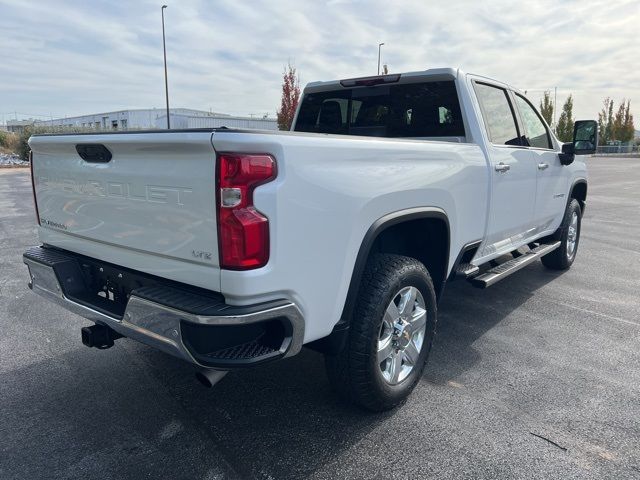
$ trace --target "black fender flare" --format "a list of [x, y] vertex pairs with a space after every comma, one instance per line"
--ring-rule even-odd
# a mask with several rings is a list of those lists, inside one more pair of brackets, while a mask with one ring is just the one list
[[[352, 272], [351, 279], [341, 317], [339, 323], [347, 322], [352, 313], [363, 273], [372, 247], [377, 237], [385, 230], [395, 225], [409, 221], [428, 218], [442, 220], [446, 225], [448, 238], [446, 251], [447, 255], [445, 266], [445, 277], [448, 269], [451, 233], [449, 220], [444, 210], [436, 207], [417, 207], [397, 211], [388, 214], [381, 217], [372, 224], [366, 233], [361, 243]], [[443, 282], [447, 279], [444, 277]]]
[[[568, 206], [570, 202], [573, 197], [573, 193], [577, 185], [582, 184], [584, 184], [585, 188], [585, 198], [584, 203], [586, 204], [586, 196], [588, 192], [588, 183], [586, 178], [577, 178], [579, 179], [574, 180], [569, 191], [569, 195], [568, 195], [565, 209], [565, 211]], [[584, 210], [586, 205], [584, 205], [583, 204], [582, 213], [584, 216]]]
[[373, 245], [377, 237], [385, 230], [395, 225], [408, 221], [427, 218], [440, 220], [445, 222], [448, 237], [446, 247], [446, 253], [444, 277], [442, 281], [442, 287], [446, 282], [446, 278], [449, 265], [450, 245], [451, 234], [449, 220], [444, 210], [436, 207], [417, 207], [397, 211], [382, 216], [369, 227], [361, 243], [352, 272], [350, 283], [340, 319], [328, 336], [309, 343], [305, 346], [324, 353], [335, 354], [345, 348], [349, 329], [349, 320], [353, 312], [362, 276]]

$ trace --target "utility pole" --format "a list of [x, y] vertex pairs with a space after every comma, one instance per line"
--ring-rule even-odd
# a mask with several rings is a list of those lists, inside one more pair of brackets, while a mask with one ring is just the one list
[[169, 98], [168, 89], [167, 66], [166, 51], [165, 32], [164, 15], [164, 11], [167, 7], [167, 5], [163, 5], [161, 9], [162, 17], [162, 28], [163, 42], [164, 64], [165, 83], [166, 105], [167, 125], [167, 129], [170, 129], [170, 119]]
[[380, 75], [380, 69], [381, 51], [381, 46], [386, 45], [383, 43], [379, 43], [378, 48], [378, 60], [377, 75]]

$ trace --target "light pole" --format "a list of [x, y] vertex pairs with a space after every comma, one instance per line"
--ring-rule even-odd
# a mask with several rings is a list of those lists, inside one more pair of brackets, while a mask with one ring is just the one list
[[164, 13], [164, 9], [167, 8], [167, 5], [163, 5], [161, 9], [162, 17], [162, 26], [163, 42], [164, 64], [165, 83], [166, 105], [167, 125], [167, 129], [170, 129], [170, 115], [169, 104], [168, 85], [167, 70], [166, 49], [165, 36]]
[[380, 75], [380, 68], [381, 50], [381, 46], [385, 45], [383, 44], [385, 43], [379, 43], [378, 48], [378, 63], [377, 74]]

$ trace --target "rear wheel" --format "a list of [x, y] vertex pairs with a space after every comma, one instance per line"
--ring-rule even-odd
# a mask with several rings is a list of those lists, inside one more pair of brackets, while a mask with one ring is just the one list
[[561, 225], [552, 238], [561, 241], [561, 246], [552, 252], [542, 257], [541, 261], [547, 268], [559, 270], [565, 270], [569, 268], [575, 260], [579, 243], [581, 226], [581, 220], [582, 214], [580, 204], [576, 199], [572, 199], [568, 205]]
[[428, 272], [423, 264], [412, 258], [397, 255], [379, 254], [372, 257], [366, 268], [350, 325], [349, 336], [346, 348], [338, 354], [325, 356], [328, 374], [333, 386], [343, 397], [360, 406], [373, 411], [382, 411], [392, 408], [402, 402], [411, 392], [421, 377], [431, 347], [436, 325], [436, 299], [434, 287]]

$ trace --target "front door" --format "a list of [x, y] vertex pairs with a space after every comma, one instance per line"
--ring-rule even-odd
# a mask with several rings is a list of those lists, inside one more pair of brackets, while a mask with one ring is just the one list
[[515, 117], [515, 111], [506, 89], [493, 85], [476, 82], [474, 87], [481, 109], [483, 119], [489, 141], [488, 149], [491, 165], [491, 198], [490, 215], [486, 241], [480, 256], [485, 256], [508, 252], [520, 246], [523, 240], [531, 236], [534, 230], [534, 220], [536, 189], [537, 166], [532, 160], [531, 153], [523, 143]]
[[566, 196], [568, 191], [567, 178], [559, 159], [558, 152], [554, 148], [548, 128], [535, 108], [526, 98], [516, 93], [514, 96], [533, 162], [536, 166], [537, 174], [536, 203], [534, 215], [537, 233], [550, 230], [555, 230], [561, 223], [567, 201]]

